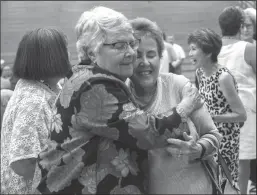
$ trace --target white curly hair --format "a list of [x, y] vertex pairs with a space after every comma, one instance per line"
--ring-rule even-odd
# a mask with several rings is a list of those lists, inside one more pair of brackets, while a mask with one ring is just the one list
[[87, 52], [89, 48], [96, 53], [100, 50], [99, 49], [103, 44], [109, 36], [115, 36], [115, 34], [122, 32], [134, 32], [127, 18], [121, 13], [109, 8], [101, 6], [99, 6], [83, 13], [79, 19], [75, 27], [76, 37], [77, 35], [77, 40], [76, 45], [78, 54], [78, 58], [80, 62], [84, 61], [91, 62]]

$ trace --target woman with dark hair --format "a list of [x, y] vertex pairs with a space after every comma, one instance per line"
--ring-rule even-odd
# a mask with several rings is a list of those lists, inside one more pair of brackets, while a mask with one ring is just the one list
[[199, 29], [189, 34], [188, 41], [190, 49], [189, 54], [192, 64], [196, 66], [196, 73], [199, 86], [199, 92], [204, 100], [209, 112], [210, 113], [215, 124], [219, 131], [223, 136], [219, 150], [228, 167], [232, 177], [233, 182], [232, 185], [239, 190], [238, 183], [239, 146], [240, 122], [246, 121], [246, 113], [242, 103], [237, 93], [237, 85], [235, 79], [228, 69], [218, 63], [217, 62], [217, 57], [222, 46], [222, 42], [220, 36], [210, 29]]
[[222, 47], [220, 53], [218, 57], [218, 62], [228, 68], [234, 76], [236, 81], [238, 85], [238, 93], [241, 100], [243, 104], [247, 114], [247, 119], [244, 124], [240, 130], [239, 166], [239, 179], [240, 189], [242, 194], [246, 194], [247, 192], [248, 181], [250, 173], [250, 160], [256, 158], [256, 136], [256, 45], [249, 42], [243, 41], [241, 39], [241, 30], [245, 29], [245, 16], [243, 12], [240, 8], [234, 6], [225, 8], [219, 17], [219, 23], [222, 33]]
[[70, 69], [70, 64], [68, 54], [66, 36], [60, 31], [53, 29], [40, 28], [31, 31], [25, 34], [19, 44], [13, 69], [14, 74], [19, 80], [11, 98], [8, 103], [3, 118], [1, 136], [1, 194], [28, 194], [33, 192], [32, 185], [35, 181], [37, 183], [38, 174], [36, 166], [36, 160], [39, 153], [46, 145], [49, 134], [49, 124], [54, 123], [55, 125], [56, 118], [54, 106], [55, 100], [59, 91], [57, 83], [61, 78], [65, 76]]

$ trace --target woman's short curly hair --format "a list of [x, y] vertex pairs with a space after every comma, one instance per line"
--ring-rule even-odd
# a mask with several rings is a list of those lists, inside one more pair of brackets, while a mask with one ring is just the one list
[[188, 39], [188, 44], [194, 43], [198, 45], [197, 46], [201, 48], [201, 49], [204, 53], [209, 54], [211, 53], [211, 59], [213, 62], [217, 62], [217, 57], [220, 52], [222, 45], [222, 41], [220, 36], [214, 31], [208, 28], [200, 28], [202, 29], [198, 29], [193, 32], [189, 34]]
[[256, 41], [256, 9], [252, 8], [248, 8], [244, 10], [243, 11], [245, 15], [245, 17], [249, 17], [249, 18], [253, 25], [254, 33], [253, 37]]
[[233, 36], [237, 34], [239, 32], [244, 21], [244, 16], [243, 12], [240, 7], [235, 6], [232, 6], [225, 8], [222, 12], [219, 17], [219, 25], [221, 29], [222, 33], [222, 36]]
[[15, 77], [20, 78], [31, 80], [44, 80], [50, 78], [65, 77], [68, 72], [71, 68], [68, 51], [68, 44], [66, 35], [62, 32], [56, 29], [50, 28], [40, 28], [29, 31], [25, 34], [19, 44], [14, 63], [13, 68], [13, 73]]
[[156, 23], [151, 21], [151, 20], [144, 18], [135, 18], [137, 19], [130, 20], [130, 22], [134, 31], [134, 34], [135, 38], [140, 39], [144, 36], [149, 36], [153, 38], [156, 41], [158, 49], [158, 53], [161, 58], [162, 56], [162, 52], [163, 54], [164, 48], [163, 33]]
[[85, 11], [80, 17], [75, 27], [76, 37], [77, 35], [77, 40], [76, 44], [78, 55], [79, 61], [82, 62], [90, 63], [91, 61], [89, 57], [87, 52], [89, 48], [94, 52], [97, 53], [105, 41], [108, 36], [115, 36], [115, 34], [122, 32], [133, 32], [131, 25], [129, 23], [127, 18], [121, 13], [106, 7], [99, 6], [87, 11]]

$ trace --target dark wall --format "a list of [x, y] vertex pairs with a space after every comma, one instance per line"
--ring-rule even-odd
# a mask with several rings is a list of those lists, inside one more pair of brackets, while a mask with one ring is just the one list
[[36, 27], [55, 27], [60, 29], [67, 34], [69, 41], [69, 48], [72, 55], [73, 63], [76, 63], [76, 53], [75, 44], [76, 40], [74, 31], [74, 27], [81, 13], [97, 5], [107, 6], [123, 13], [129, 18], [141, 17], [145, 17], [154, 21], [165, 31], [167, 35], [174, 34], [178, 44], [182, 45], [186, 52], [188, 52], [186, 40], [189, 32], [197, 28], [204, 27], [209, 27], [219, 32], [217, 17], [225, 7], [231, 5], [238, 5], [238, 1], [76, 1], [78, 2], [70, 1], [1, 1], [1, 58], [5, 60], [7, 64], [12, 64], [14, 60], [18, 44], [21, 38], [26, 31]]

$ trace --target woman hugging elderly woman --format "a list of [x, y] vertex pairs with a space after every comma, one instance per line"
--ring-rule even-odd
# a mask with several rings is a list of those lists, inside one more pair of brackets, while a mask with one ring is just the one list
[[[39, 154], [35, 175], [41, 178], [39, 182], [32, 184], [37, 193], [49, 194], [53, 193], [64, 194], [115, 194], [174, 193], [198, 193], [211, 194], [213, 189], [209, 177], [202, 167], [201, 160], [208, 159], [211, 164], [213, 154], [218, 150], [221, 137], [204, 106], [198, 92], [185, 77], [171, 74], [158, 75], [163, 48], [162, 34], [159, 28], [151, 21], [144, 19], [137, 19], [130, 21], [122, 14], [111, 9], [103, 7], [97, 7], [82, 14], [76, 25], [78, 55], [80, 63], [74, 67], [70, 72], [56, 103], [56, 114], [50, 126], [50, 133], [47, 145]], [[125, 81], [131, 77], [126, 86]], [[149, 162], [150, 170], [146, 167]]]

